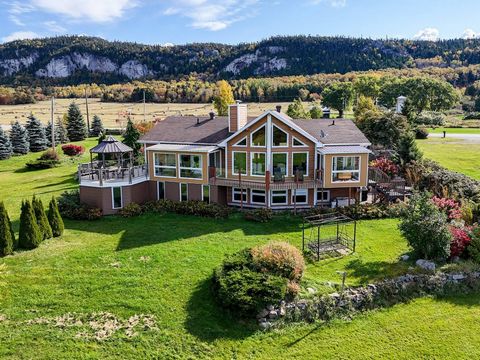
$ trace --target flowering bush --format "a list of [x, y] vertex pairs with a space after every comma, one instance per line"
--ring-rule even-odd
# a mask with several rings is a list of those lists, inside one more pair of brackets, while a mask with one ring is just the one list
[[85, 150], [86, 149], [82, 146], [73, 144], [66, 144], [61, 147], [64, 154], [68, 156], [78, 156], [83, 154]]
[[472, 239], [470, 235], [471, 229], [467, 227], [463, 228], [455, 227], [451, 226], [450, 231], [452, 235], [452, 240], [450, 246], [450, 257], [462, 256], [469, 245]]
[[399, 170], [397, 165], [391, 160], [383, 157], [381, 157], [377, 159], [370, 162], [370, 166], [374, 168], [376, 168], [384, 172], [390, 176], [393, 176], [397, 174]]
[[462, 212], [461, 207], [459, 203], [452, 199], [446, 198], [442, 198], [435, 196], [432, 199], [433, 203], [443, 212], [446, 214], [449, 220], [460, 219], [462, 216]]

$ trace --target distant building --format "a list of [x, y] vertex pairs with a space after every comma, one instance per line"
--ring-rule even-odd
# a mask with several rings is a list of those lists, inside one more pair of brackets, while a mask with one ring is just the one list
[[404, 96], [399, 96], [398, 98], [397, 96], [396, 111], [398, 113], [402, 113], [405, 102], [407, 98]]

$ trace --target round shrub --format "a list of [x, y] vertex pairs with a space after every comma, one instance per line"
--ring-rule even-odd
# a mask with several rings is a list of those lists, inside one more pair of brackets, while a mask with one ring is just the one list
[[305, 263], [301, 252], [295, 247], [287, 243], [281, 242], [272, 242], [265, 245], [255, 247], [251, 250], [253, 265], [261, 272], [265, 272], [288, 278], [286, 279], [297, 281], [301, 279], [305, 268]]
[[429, 135], [429, 133], [427, 129], [425, 128], [416, 128], [415, 131], [415, 135], [416, 139], [427, 139]]
[[131, 203], [121, 208], [118, 212], [119, 215], [126, 218], [138, 216], [142, 214], [142, 208], [139, 204], [135, 203]]
[[82, 146], [73, 144], [66, 144], [61, 147], [64, 154], [68, 156], [78, 156], [83, 154], [85, 150], [86, 149]]

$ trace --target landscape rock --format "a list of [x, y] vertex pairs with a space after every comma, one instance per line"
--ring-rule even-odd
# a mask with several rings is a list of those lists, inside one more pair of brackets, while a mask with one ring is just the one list
[[434, 272], [436, 268], [436, 267], [435, 263], [427, 260], [422, 259], [418, 259], [416, 262], [416, 266], [417, 266], [423, 269]]
[[308, 293], [313, 294], [317, 293], [315, 292], [317, 291], [313, 288], [309, 287], [307, 289]]
[[405, 255], [407, 254], [400, 256], [400, 259], [403, 261], [408, 261], [410, 257], [408, 256], [410, 255]]

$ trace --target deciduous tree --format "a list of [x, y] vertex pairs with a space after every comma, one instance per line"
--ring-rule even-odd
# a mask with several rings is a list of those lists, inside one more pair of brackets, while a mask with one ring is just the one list
[[216, 96], [214, 98], [213, 104], [219, 116], [224, 116], [228, 115], [228, 105], [233, 104], [234, 102], [234, 98], [232, 88], [228, 82], [224, 80], [220, 80], [217, 84]]
[[322, 101], [323, 105], [324, 105], [337, 110], [339, 113], [339, 118], [343, 117], [344, 112], [351, 104], [353, 97], [353, 88], [352, 83], [348, 82], [335, 82], [325, 88], [322, 93]]

